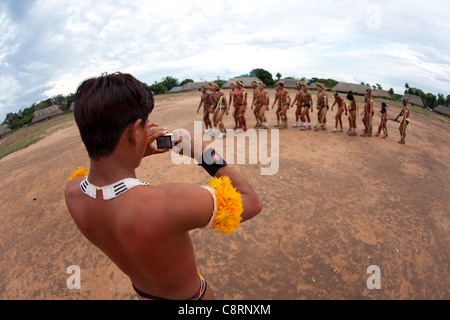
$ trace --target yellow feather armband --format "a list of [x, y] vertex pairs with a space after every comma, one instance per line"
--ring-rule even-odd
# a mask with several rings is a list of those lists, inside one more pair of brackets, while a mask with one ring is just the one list
[[214, 219], [212, 223], [212, 228], [216, 231], [220, 232], [223, 234], [233, 234], [239, 226], [242, 220], [241, 214], [243, 213], [242, 196], [233, 186], [229, 177], [225, 177], [213, 178], [209, 184], [209, 187], [214, 188], [215, 204], [217, 208], [213, 215]]
[[70, 176], [72, 177], [68, 180], [70, 181], [76, 178], [85, 177], [89, 175], [89, 171], [85, 168], [84, 167], [80, 167]]

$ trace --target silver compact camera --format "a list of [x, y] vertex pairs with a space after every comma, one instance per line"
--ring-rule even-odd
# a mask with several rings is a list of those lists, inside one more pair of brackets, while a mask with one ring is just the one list
[[157, 145], [157, 149], [162, 150], [168, 150], [173, 149], [174, 145], [174, 144], [172, 141], [172, 134], [167, 134], [156, 139]]

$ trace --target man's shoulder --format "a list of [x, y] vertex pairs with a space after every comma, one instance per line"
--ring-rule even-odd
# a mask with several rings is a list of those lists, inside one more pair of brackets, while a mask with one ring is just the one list
[[74, 179], [73, 179], [66, 184], [65, 193], [66, 200], [70, 200], [73, 197], [78, 193], [81, 192], [80, 183], [86, 178], [76, 178]]

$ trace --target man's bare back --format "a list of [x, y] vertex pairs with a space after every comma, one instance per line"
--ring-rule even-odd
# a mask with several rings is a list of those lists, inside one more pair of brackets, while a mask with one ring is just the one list
[[[137, 292], [142, 292], [155, 297], [178, 300], [194, 298], [202, 290], [200, 299], [214, 299], [213, 291], [199, 275], [188, 231], [208, 226], [215, 217], [214, 197], [211, 189], [189, 184], [177, 183], [154, 186], [143, 185], [137, 180], [135, 171], [144, 157], [164, 153], [170, 150], [159, 150], [152, 145], [156, 139], [168, 133], [167, 129], [159, 129], [157, 124], [150, 124], [147, 118], [153, 109], [153, 97], [148, 87], [131, 76], [118, 73], [87, 80], [81, 85], [75, 97], [75, 117], [81, 136], [90, 156], [90, 171], [88, 177], [74, 179], [67, 184], [65, 195], [67, 207], [75, 223], [86, 238], [106, 254], [130, 279]], [[242, 198], [242, 221], [249, 220], [261, 211], [261, 201], [247, 182], [223, 162], [203, 163], [202, 167], [212, 176], [219, 178], [227, 176]], [[212, 157], [214, 150], [206, 147], [201, 139], [197, 141], [189, 134], [177, 138], [178, 147], [182, 146], [180, 153], [200, 161], [204, 156]], [[106, 137], [98, 137], [90, 132], [104, 119], [113, 124], [98, 134]], [[120, 121], [139, 112], [139, 117], [128, 124]], [[118, 137], [118, 143], [106, 145], [107, 137]], [[95, 94], [95, 88], [102, 88], [105, 92]], [[126, 97], [125, 103], [116, 97]], [[123, 117], [117, 117], [116, 113], [122, 113]], [[182, 131], [176, 129], [174, 136]], [[122, 129], [117, 129], [121, 125], [127, 125]], [[196, 166], [193, 170], [202, 170]], [[85, 115], [93, 112], [92, 116]]]

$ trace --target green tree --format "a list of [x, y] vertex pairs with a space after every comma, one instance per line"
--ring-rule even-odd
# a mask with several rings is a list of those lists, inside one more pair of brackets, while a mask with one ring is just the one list
[[435, 95], [431, 93], [427, 93], [425, 96], [424, 100], [423, 98], [424, 105], [426, 108], [430, 108], [432, 109], [436, 107], [436, 97]]
[[180, 84], [180, 86], [183, 86], [188, 83], [192, 83], [195, 81], [191, 79], [187, 79], [183, 80]]
[[180, 85], [177, 79], [171, 76], [166, 76], [168, 77], [163, 78], [161, 82], [167, 89], [168, 91], [172, 89], [174, 87], [176, 87]]
[[168, 92], [167, 86], [166, 88], [163, 83], [158, 83], [154, 82], [156, 83], [150, 86], [149, 85], [150, 91], [151, 89], [153, 93], [157, 95], [158, 94], [164, 94]]
[[335, 87], [338, 83], [339, 82], [333, 79], [323, 79], [315, 77], [313, 77], [312, 79], [311, 77], [310, 83], [323, 83], [327, 88], [331, 88]]
[[18, 129], [19, 127], [20, 129], [20, 119], [16, 118], [7, 126], [12, 130], [13, 130], [13, 131]]
[[48, 100], [44, 100], [40, 102], [36, 105], [35, 110], [39, 110], [44, 109], [53, 105], [53, 103], [52, 99], [46, 99]]
[[439, 93], [438, 96], [436, 103], [436, 105], [446, 105], [446, 100], [443, 94]]
[[7, 114], [3, 123], [4, 124], [6, 124], [11, 125], [14, 120], [19, 118], [19, 115], [17, 113], [13, 113], [11, 112]]
[[278, 72], [276, 75], [278, 81], [281, 79], [282, 75]]
[[66, 98], [66, 101], [65, 110], [69, 110], [72, 103], [72, 101], [73, 103], [75, 99], [75, 95], [74, 93], [70, 93]]
[[226, 80], [218, 79], [214, 81], [218, 86], [219, 84], [220, 89], [227, 81]]
[[270, 87], [274, 86], [275, 82], [273, 79], [272, 74], [264, 69], [259, 68], [257, 69], [253, 69], [250, 74], [254, 73], [256, 77], [260, 79], [265, 85]]
[[52, 105], [59, 105], [64, 107], [66, 104], [66, 98], [61, 94], [59, 95], [50, 99], [52, 100]]

